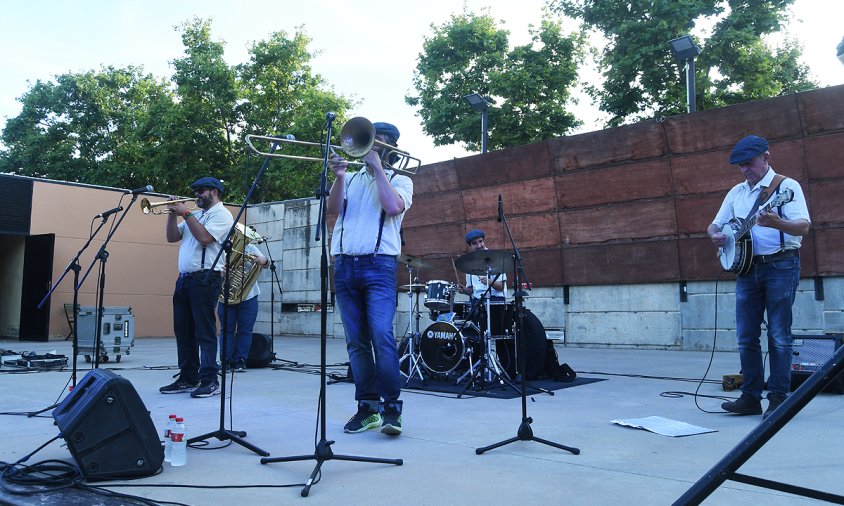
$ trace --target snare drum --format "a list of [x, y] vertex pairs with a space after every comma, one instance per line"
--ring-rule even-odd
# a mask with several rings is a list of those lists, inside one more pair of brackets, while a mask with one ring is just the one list
[[426, 295], [424, 304], [426, 308], [443, 311], [449, 311], [454, 297], [454, 289], [451, 283], [441, 280], [434, 280], [426, 282]]

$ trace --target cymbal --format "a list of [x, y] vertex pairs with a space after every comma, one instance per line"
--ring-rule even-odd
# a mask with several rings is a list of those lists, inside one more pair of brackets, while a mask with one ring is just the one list
[[418, 270], [422, 270], [430, 268], [430, 265], [425, 262], [421, 259], [407, 254], [403, 254], [398, 257], [398, 263]]
[[496, 274], [503, 273], [512, 267], [512, 252], [505, 250], [476, 250], [460, 256], [455, 263], [456, 268], [465, 273], [483, 276], [490, 274]]
[[418, 293], [426, 291], [426, 284], [414, 283], [410, 284], [402, 285], [398, 288], [402, 291], [410, 291], [416, 293]]

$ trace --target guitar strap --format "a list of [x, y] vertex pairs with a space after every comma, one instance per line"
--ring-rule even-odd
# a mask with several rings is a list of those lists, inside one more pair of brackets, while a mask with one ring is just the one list
[[772, 181], [770, 186], [763, 189], [760, 193], [751, 210], [745, 219], [746, 220], [753, 216], [758, 210], [761, 205], [768, 200], [773, 193], [777, 193], [781, 182], [786, 179], [784, 175], [777, 174]]
[[[786, 179], [784, 175], [776, 174], [770, 185], [762, 190], [754, 204], [753, 208], [747, 216], [745, 220], [749, 219], [756, 213], [760, 206], [770, 198], [774, 193], [778, 193], [780, 184]], [[784, 235], [782, 231], [780, 231], [781, 250], [784, 248]], [[778, 213], [782, 218], [782, 212], [781, 207], [778, 209]]]

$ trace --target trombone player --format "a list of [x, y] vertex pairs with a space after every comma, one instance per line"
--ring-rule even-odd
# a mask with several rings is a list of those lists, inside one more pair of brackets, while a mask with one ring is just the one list
[[166, 238], [169, 243], [181, 242], [178, 259], [179, 277], [176, 282], [173, 297], [173, 318], [177, 347], [179, 375], [176, 381], [159, 389], [161, 393], [168, 394], [190, 392], [192, 397], [208, 397], [221, 393], [217, 376], [218, 368], [216, 359], [217, 337], [215, 310], [222, 283], [220, 272], [226, 264], [220, 261], [214, 268], [214, 272], [209, 272], [233, 223], [233, 216], [220, 200], [225, 188], [218, 178], [202, 177], [190, 186], [196, 197], [197, 211], [190, 211], [183, 200], [174, 200], [167, 207], [169, 212], [166, 221]]
[[334, 279], [336, 298], [344, 328], [351, 371], [354, 377], [357, 411], [343, 428], [345, 433], [358, 433], [377, 428], [387, 435], [399, 435], [402, 430], [402, 409], [399, 360], [393, 329], [393, 321], [396, 310], [396, 279], [397, 257], [401, 252], [400, 228], [404, 215], [412, 204], [413, 184], [410, 178], [393, 170], [386, 159], [392, 157], [387, 146], [396, 146], [400, 133], [391, 123], [374, 122], [375, 141], [363, 159], [364, 167], [353, 173], [347, 173], [348, 162], [334, 152], [328, 161], [335, 178], [327, 202], [327, 212], [337, 216], [332, 236], [331, 253], [334, 260]]

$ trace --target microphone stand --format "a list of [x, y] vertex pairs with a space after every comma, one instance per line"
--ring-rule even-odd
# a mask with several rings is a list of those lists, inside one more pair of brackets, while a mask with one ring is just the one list
[[[268, 452], [244, 440], [247, 435], [246, 431], [233, 431], [225, 428], [226, 384], [227, 373], [226, 363], [222, 362], [222, 370], [220, 400], [219, 423], [218, 429], [186, 440], [188, 445], [214, 437], [220, 441], [231, 441], [240, 445], [259, 455], [266, 456], [270, 455]], [[268, 154], [265, 159], [252, 184], [228, 232], [220, 250], [206, 276], [216, 275], [214, 269], [225, 251], [227, 259], [231, 259], [232, 243], [232, 237], [240, 218], [243, 214], [260, 180], [267, 168], [271, 159]], [[230, 277], [230, 264], [224, 270], [223, 294], [224, 298], [224, 309], [221, 321], [222, 348], [223, 353], [227, 353], [228, 334], [227, 330], [229, 301], [231, 284]], [[271, 146], [270, 155], [278, 148], [278, 141]]]
[[521, 274], [527, 283], [523, 260], [515, 243], [500, 200], [499, 201], [499, 217], [503, 222], [513, 248], [514, 268], [514, 294], [516, 302], [517, 318], [515, 333], [516, 343], [519, 349], [517, 358], [519, 373], [521, 377], [521, 400], [522, 420], [517, 432], [517, 436], [475, 450], [476, 455], [480, 455], [490, 450], [518, 441], [534, 441], [564, 450], [576, 455], [580, 453], [579, 448], [570, 447], [534, 436], [531, 426], [533, 419], [527, 415], [525, 358], [526, 350], [526, 342], [523, 334], [524, 302], [525, 293], [522, 289]]
[[[74, 317], [72, 327], [72, 350], [73, 354], [72, 361], [71, 384], [68, 390], [72, 391], [75, 387], [77, 382], [78, 329], [78, 300], [80, 283], [79, 278], [81, 267], [79, 260], [82, 254], [88, 247], [108, 220], [109, 215], [105, 215], [105, 213], [100, 213], [102, 220], [94, 232], [91, 234], [86, 242], [69, 263], [58, 280], [52, 286], [44, 297], [37, 306], [39, 310], [43, 308], [53, 293], [58, 287], [69, 272], [73, 270], [73, 311]], [[55, 403], [47, 407], [27, 414], [28, 417], [33, 417], [39, 414], [57, 407], [60, 403]]]
[[[308, 497], [311, 488], [317, 481], [317, 477], [320, 473], [323, 463], [329, 460], [335, 460], [403, 465], [403, 459], [388, 459], [334, 454], [330, 446], [336, 442], [326, 438], [326, 370], [328, 283], [328, 266], [327, 241], [323, 241], [321, 249], [320, 275], [321, 285], [321, 304], [320, 375], [321, 379], [318, 403], [320, 439], [316, 442], [314, 454], [284, 457], [264, 458], [260, 460], [261, 464], [277, 462], [289, 462], [315, 459], [316, 464], [306, 484], [300, 493], [302, 497]], [[329, 149], [332, 132], [332, 126], [335, 114], [330, 112], [326, 114], [326, 147], [323, 157], [323, 168], [320, 188], [317, 196], [320, 200], [319, 209], [319, 215], [315, 240], [320, 241], [320, 237], [326, 237], [326, 200], [328, 196], [327, 178]], [[341, 187], [336, 191], [342, 191]]]
[[[267, 254], [269, 261], [269, 268], [271, 272], [271, 281], [270, 285], [271, 289], [270, 294], [271, 301], [270, 302], [270, 336], [271, 342], [274, 338], [274, 319], [275, 289], [272, 282], [275, 282], [281, 296], [283, 293], [276, 270], [275, 262], [271, 254], [269, 243], [266, 243]], [[274, 351], [272, 354], [272, 361], [276, 360]]]
[[[132, 192], [132, 198], [121, 215], [112, 226], [102, 245], [83, 276], [75, 288], [76, 292], [82, 286], [93, 268], [95, 264], [99, 262], [99, 279], [96, 323], [94, 343], [92, 354], [94, 355], [93, 364], [93, 368], [97, 369], [99, 365], [100, 350], [102, 346], [101, 340], [102, 326], [102, 320], [104, 312], [104, 300], [106, 264], [109, 254], [106, 247], [137, 199], [141, 192], [136, 193]], [[74, 325], [77, 325], [76, 321], [77, 319], [75, 313]]]

